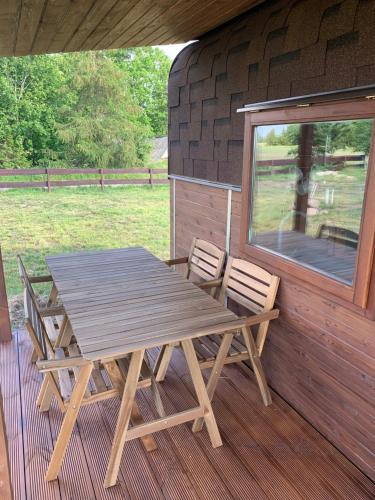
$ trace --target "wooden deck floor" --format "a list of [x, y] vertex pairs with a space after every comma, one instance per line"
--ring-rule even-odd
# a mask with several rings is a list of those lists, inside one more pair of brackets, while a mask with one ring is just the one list
[[[138, 440], [126, 444], [121, 466], [119, 482], [114, 488], [104, 490], [103, 482], [119, 405], [118, 399], [102, 402], [82, 409], [58, 480], [47, 484], [43, 478], [61, 421], [61, 415], [56, 408], [45, 414], [40, 414], [34, 405], [41, 379], [35, 367], [30, 364], [30, 345], [23, 331], [15, 335], [13, 342], [0, 347], [0, 373], [9, 443], [13, 485], [16, 499], [124, 499], [228, 499], [331, 499], [369, 499], [375, 497], [375, 486], [281, 399], [274, 394], [274, 403], [266, 409], [262, 404], [256, 386], [246, 367], [232, 366], [225, 368], [214, 403], [214, 407], [224, 444], [220, 449], [212, 449], [206, 431], [196, 434], [192, 433], [188, 424], [155, 434], [159, 449], [147, 454]], [[182, 410], [192, 405], [192, 388], [181, 353], [176, 349], [168, 375], [162, 386], [162, 395], [166, 410]], [[154, 414], [150, 389], [145, 389], [137, 399], [145, 418]]]

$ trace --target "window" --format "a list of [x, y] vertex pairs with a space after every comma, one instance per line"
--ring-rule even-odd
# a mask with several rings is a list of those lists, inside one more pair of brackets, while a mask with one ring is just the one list
[[243, 184], [242, 188], [241, 249], [249, 257], [289, 273], [365, 308], [367, 303], [373, 260], [375, 232], [375, 198], [372, 194], [375, 189], [375, 180], [372, 151], [374, 130], [375, 101], [358, 101], [327, 103], [301, 107], [269, 109], [255, 113], [247, 112], [245, 116], [245, 138]]
[[249, 230], [250, 243], [277, 253], [349, 284], [353, 282], [362, 213], [373, 120], [369, 119], [347, 120], [255, 126], [254, 134], [251, 203], [251, 222]]

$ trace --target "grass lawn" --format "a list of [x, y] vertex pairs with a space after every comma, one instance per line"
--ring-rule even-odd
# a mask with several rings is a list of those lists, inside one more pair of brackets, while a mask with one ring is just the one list
[[[142, 245], [163, 259], [169, 257], [169, 185], [152, 187], [143, 186], [106, 187], [103, 192], [98, 187], [78, 188], [56, 188], [50, 193], [40, 189], [19, 189], [0, 192], [0, 210], [2, 214], [2, 220], [0, 228], [0, 242], [3, 254], [8, 298], [11, 303], [15, 302], [22, 290], [17, 271], [16, 254], [21, 255], [30, 274], [43, 274], [47, 272], [44, 255], [80, 250], [122, 247]], [[43, 296], [48, 291], [42, 286], [39, 291]]]

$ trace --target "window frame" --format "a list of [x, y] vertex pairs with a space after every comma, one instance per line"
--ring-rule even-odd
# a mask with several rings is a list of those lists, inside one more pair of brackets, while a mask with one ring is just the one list
[[[307, 283], [332, 294], [365, 310], [368, 308], [370, 286], [374, 289], [374, 253], [375, 231], [375, 170], [374, 162], [375, 158], [375, 100], [363, 98], [339, 102], [335, 102], [269, 109], [255, 112], [250, 110], [245, 112], [244, 151], [243, 156], [242, 195], [242, 205], [240, 229], [240, 251], [248, 258], [257, 260], [265, 265], [269, 265], [287, 274], [294, 276]], [[253, 169], [254, 130], [257, 125], [269, 125], [357, 119], [368, 118], [374, 120], [371, 138], [371, 148], [369, 153], [368, 166], [361, 219], [355, 270], [352, 284], [347, 284], [298, 262], [261, 247], [249, 243], [248, 237], [251, 226], [251, 201]], [[370, 310], [367, 310], [371, 317], [375, 317], [375, 305], [371, 299]]]

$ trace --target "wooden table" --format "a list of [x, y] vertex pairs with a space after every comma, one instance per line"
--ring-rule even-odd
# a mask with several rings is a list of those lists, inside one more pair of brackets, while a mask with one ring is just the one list
[[[83, 357], [90, 362], [119, 359], [130, 353], [130, 362], [105, 482], [107, 487], [115, 484], [125, 441], [137, 438], [185, 422], [204, 417], [213, 447], [222, 445], [210, 401], [212, 394], [208, 395], [193, 346], [192, 339], [204, 335], [231, 332], [243, 326], [243, 321], [195, 285], [184, 278], [145, 249], [136, 248], [73, 253], [47, 257], [46, 260]], [[129, 428], [130, 415], [146, 349], [173, 343], [180, 342], [185, 355], [199, 404], [196, 408]], [[229, 347], [228, 342], [223, 343], [212, 373], [219, 374]], [[87, 384], [88, 377], [86, 372], [80, 386]], [[76, 405], [81, 403], [71, 395]]]

